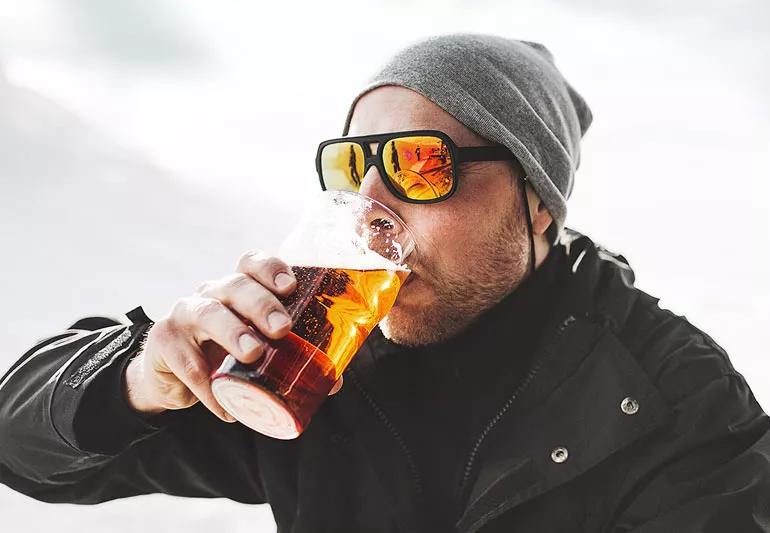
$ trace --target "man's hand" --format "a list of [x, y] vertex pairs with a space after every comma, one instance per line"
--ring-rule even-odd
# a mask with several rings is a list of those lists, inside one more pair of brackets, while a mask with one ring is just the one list
[[[285, 296], [296, 290], [296, 280], [289, 266], [278, 259], [249, 251], [241, 256], [237, 264], [236, 273], [217, 280], [202, 283], [193, 295], [179, 299], [173, 306], [170, 313], [151, 327], [141, 352], [127, 366], [125, 377], [125, 394], [130, 406], [142, 413], [158, 413], [168, 409], [187, 408], [200, 401], [217, 416], [227, 422], [235, 421], [216, 400], [211, 390], [210, 375], [228, 353], [243, 363], [253, 363], [263, 355], [267, 344], [255, 334], [255, 330], [270, 339], [279, 339], [286, 335], [292, 327], [290, 318], [277, 296]], [[330, 394], [337, 392], [341, 385], [341, 378], [335, 385]]]

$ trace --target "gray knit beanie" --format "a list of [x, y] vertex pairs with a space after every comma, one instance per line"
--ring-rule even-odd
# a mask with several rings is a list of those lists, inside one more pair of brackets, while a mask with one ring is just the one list
[[548, 209], [555, 222], [551, 229], [551, 240], [563, 229], [567, 210], [566, 201], [573, 189], [574, 175], [580, 160], [580, 139], [592, 122], [592, 114], [585, 101], [567, 82], [555, 66], [552, 54], [541, 44], [482, 34], [451, 34], [428, 38], [411, 45], [394, 55], [355, 97], [349, 108], [342, 135], [347, 135], [355, 104], [364, 93], [382, 85], [399, 85], [415, 90], [438, 105], [470, 129], [489, 140], [506, 146], [521, 162], [529, 180]]

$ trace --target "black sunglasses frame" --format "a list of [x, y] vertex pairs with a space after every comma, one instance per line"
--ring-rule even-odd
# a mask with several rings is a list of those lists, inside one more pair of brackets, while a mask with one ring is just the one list
[[[404, 202], [418, 204], [428, 204], [443, 201], [451, 197], [456, 191], [458, 184], [457, 164], [466, 162], [485, 161], [514, 161], [521, 176], [525, 179], [522, 165], [514, 155], [503, 145], [487, 146], [458, 147], [447, 134], [439, 130], [408, 130], [404, 131], [357, 136], [340, 137], [323, 141], [319, 144], [316, 157], [316, 168], [322, 190], [327, 190], [324, 182], [321, 164], [321, 158], [323, 150], [328, 145], [343, 142], [355, 143], [362, 147], [364, 155], [364, 176], [370, 166], [374, 165], [377, 169], [384, 184], [392, 194]], [[413, 199], [406, 196], [399, 191], [388, 177], [383, 160], [383, 146], [389, 141], [403, 137], [413, 136], [434, 136], [440, 138], [447, 147], [450, 155], [452, 178], [451, 188], [445, 195], [432, 199]], [[370, 143], [378, 143], [377, 153], [372, 155]]]

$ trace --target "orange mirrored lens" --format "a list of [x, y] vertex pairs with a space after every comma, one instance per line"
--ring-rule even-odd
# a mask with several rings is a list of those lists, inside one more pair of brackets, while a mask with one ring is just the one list
[[383, 152], [383, 161], [388, 177], [393, 185], [408, 198], [418, 200], [426, 200], [439, 198], [449, 193], [452, 187], [452, 160], [448, 147], [441, 138], [432, 136], [411, 136], [389, 140], [382, 148]]
[[344, 190], [357, 192], [364, 177], [364, 155], [362, 147], [358, 144], [350, 142], [340, 142], [327, 145], [321, 151], [321, 169], [325, 187], [330, 190]]

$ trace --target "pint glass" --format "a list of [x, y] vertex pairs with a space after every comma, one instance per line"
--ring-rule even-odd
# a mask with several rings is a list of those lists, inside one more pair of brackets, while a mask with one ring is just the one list
[[225, 410], [243, 424], [263, 434], [280, 439], [294, 439], [306, 428], [311, 418], [371, 331], [391, 308], [409, 272], [406, 260], [415, 247], [411, 232], [397, 215], [377, 201], [354, 192], [342, 191], [326, 191], [321, 193], [279, 248], [277, 256], [291, 266], [297, 281], [296, 291], [281, 300], [292, 319], [293, 327], [287, 336], [279, 340], [262, 339], [269, 345], [264, 354], [255, 364], [243, 364], [229, 354], [212, 376], [212, 392]]

